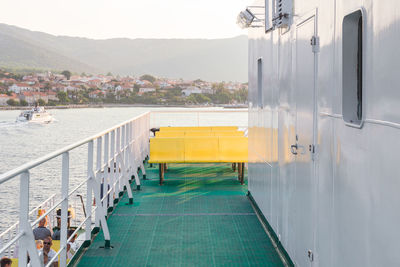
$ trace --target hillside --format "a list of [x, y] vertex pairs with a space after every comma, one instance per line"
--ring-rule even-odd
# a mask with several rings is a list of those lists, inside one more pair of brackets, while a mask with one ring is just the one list
[[247, 81], [247, 36], [241, 36], [225, 39], [128, 39], [124, 38], [101, 40], [95, 40], [84, 38], [60, 36], [56, 36], [40, 32], [36, 32], [0, 23], [0, 67], [49, 69], [56, 70], [68, 69], [74, 72], [101, 73], [111, 72], [114, 74], [138, 76], [147, 73], [163, 77], [190, 79], [195, 79], [199, 78], [210, 81]]

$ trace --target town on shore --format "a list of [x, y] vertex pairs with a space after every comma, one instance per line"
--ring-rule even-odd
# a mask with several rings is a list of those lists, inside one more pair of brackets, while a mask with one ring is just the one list
[[0, 106], [9, 108], [16, 107], [31, 106], [37, 104], [44, 106], [61, 106], [116, 105], [135, 105], [139, 104], [150, 105], [192, 106], [196, 105], [209, 106], [220, 105], [247, 106], [248, 96], [248, 83], [230, 82], [209, 82], [198, 79], [194, 80], [172, 79], [155, 77], [148, 74], [137, 77], [127, 76], [123, 77], [115, 76], [110, 73], [106, 75], [88, 75], [84, 73], [76, 75], [67, 70], [60, 73], [47, 72], [23, 74], [16, 74], [0, 69]]

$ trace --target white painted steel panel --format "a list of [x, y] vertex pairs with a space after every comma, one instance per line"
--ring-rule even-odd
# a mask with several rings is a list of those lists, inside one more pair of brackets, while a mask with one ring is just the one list
[[[315, 187], [303, 187], [305, 191], [299, 192], [298, 178], [301, 174], [294, 157], [288, 153], [291, 144], [295, 143], [296, 109], [300, 103], [295, 91], [302, 86], [295, 79], [305, 71], [296, 67], [296, 28], [294, 23], [287, 31], [277, 30], [266, 33], [263, 28], [249, 29], [249, 96], [250, 100], [249, 119], [249, 146], [255, 151], [248, 151], [257, 161], [249, 165], [249, 188], [257, 203], [291, 257], [300, 266], [400, 266], [399, 242], [400, 236], [398, 225], [400, 221], [399, 204], [400, 172], [397, 166], [400, 147], [400, 92], [398, 85], [400, 70], [400, 55], [397, 51], [400, 46], [400, 2], [393, 0], [295, 0], [294, 5], [295, 23], [308, 14], [319, 13], [316, 22], [321, 49], [317, 55], [318, 63], [316, 72], [317, 116], [315, 138], [317, 147]], [[363, 112], [365, 121], [361, 130], [346, 126], [342, 118], [342, 23], [344, 16], [360, 8], [364, 10], [365, 17], [364, 62]], [[256, 62], [262, 56], [263, 62], [264, 108], [260, 109], [251, 104], [256, 100]], [[314, 226], [312, 246], [315, 261], [305, 261], [305, 245], [295, 241], [303, 234], [308, 237], [309, 225], [305, 222], [309, 219]], [[304, 209], [311, 198], [315, 213], [311, 215]], [[276, 146], [278, 152], [277, 161], [270, 155]], [[256, 1], [255, 5], [262, 5], [264, 1]], [[302, 67], [313, 62], [303, 62]], [[274, 129], [277, 137], [269, 137], [274, 135]]]

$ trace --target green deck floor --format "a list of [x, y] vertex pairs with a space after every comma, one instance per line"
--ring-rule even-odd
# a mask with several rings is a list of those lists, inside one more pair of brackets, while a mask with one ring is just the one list
[[165, 176], [165, 182], [163, 186], [159, 186], [158, 179], [158, 164], [153, 168], [146, 168], [148, 180], [142, 180], [142, 186], [140, 191], [134, 191], [134, 205], [129, 205], [125, 194], [108, 220], [108, 224], [111, 235], [111, 249], [100, 248], [104, 245], [103, 235], [101, 231], [79, 261], [78, 266], [232, 266], [283, 266], [280, 259], [257, 217], [246, 195], [247, 191], [247, 185], [241, 186], [237, 179], [237, 174], [232, 171], [230, 164], [169, 164]]

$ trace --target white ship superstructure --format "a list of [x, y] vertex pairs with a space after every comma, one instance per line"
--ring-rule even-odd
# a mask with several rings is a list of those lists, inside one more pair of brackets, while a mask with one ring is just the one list
[[400, 141], [400, 92], [399, 88], [400, 60], [400, 2], [393, 0], [268, 0], [255, 2], [241, 18], [243, 26], [249, 26], [249, 153], [251, 162], [249, 166], [249, 191], [281, 243], [296, 266], [400, 266], [399, 244], [400, 236], [399, 226], [400, 180], [399, 161]]

